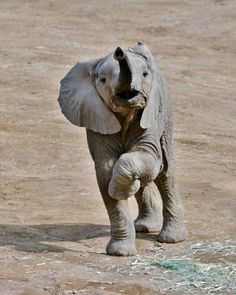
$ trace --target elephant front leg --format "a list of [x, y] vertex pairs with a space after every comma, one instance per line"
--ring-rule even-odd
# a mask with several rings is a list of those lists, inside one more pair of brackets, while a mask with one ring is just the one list
[[111, 223], [111, 238], [106, 248], [107, 253], [111, 255], [124, 256], [135, 255], [136, 251], [135, 242], [135, 231], [133, 222], [128, 206], [128, 200], [118, 201], [114, 200], [113, 199], [111, 203], [109, 199], [109, 204], [107, 208]]
[[161, 242], [174, 243], [179, 242], [186, 239], [187, 235], [187, 230], [183, 220], [183, 208], [175, 176], [174, 159], [173, 147], [172, 124], [171, 122], [167, 122], [166, 129], [160, 141], [163, 154], [163, 160], [164, 168], [160, 174], [155, 181], [157, 185], [161, 195], [163, 203], [163, 225], [161, 231], [156, 239]]
[[162, 201], [156, 185], [153, 181], [147, 185], [146, 186], [141, 188], [135, 196], [138, 205], [139, 211], [138, 217], [136, 219], [134, 223], [136, 232], [150, 232], [160, 230], [162, 226], [163, 221], [162, 214]]
[[111, 238], [106, 248], [106, 252], [110, 255], [123, 256], [135, 255], [136, 251], [135, 242], [135, 230], [133, 222], [128, 205], [128, 200], [116, 200], [110, 197], [108, 190], [108, 186], [110, 179], [111, 175], [111, 171], [109, 172], [96, 168], [97, 178], [99, 186], [103, 199], [105, 205], [108, 213], [111, 225]]
[[186, 227], [183, 221], [183, 209], [178, 189], [174, 176], [174, 172], [168, 175], [164, 172], [157, 178], [156, 182], [162, 198], [163, 202], [163, 226], [157, 238], [157, 240], [161, 242], [174, 243], [179, 242], [186, 239], [187, 233]]
[[160, 170], [161, 161], [154, 155], [148, 152], [139, 150], [140, 151], [132, 151], [121, 155], [114, 167], [111, 180], [109, 184], [109, 193], [112, 198], [118, 200], [126, 200], [137, 193], [141, 187], [141, 183], [147, 184], [153, 181], [157, 176]]

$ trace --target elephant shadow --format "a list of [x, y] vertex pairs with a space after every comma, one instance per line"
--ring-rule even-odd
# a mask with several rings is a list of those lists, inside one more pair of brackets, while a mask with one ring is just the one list
[[[91, 239], [105, 236], [108, 237], [110, 236], [110, 225], [101, 225], [82, 223], [80, 224], [50, 224], [30, 225], [8, 224], [0, 224], [0, 246], [14, 246], [16, 250], [26, 252], [33, 252], [37, 253], [44, 252], [54, 252], [75, 251], [64, 247], [50, 244], [46, 243], [61, 242], [76, 242], [78, 243], [83, 240]], [[155, 236], [151, 234], [142, 234], [140, 233], [136, 235], [138, 239], [152, 240], [153, 242]]]
[[0, 224], [0, 246], [14, 246], [16, 250], [20, 251], [29, 252], [34, 252], [38, 253], [43, 252], [63, 252], [70, 249], [60, 246], [47, 244], [47, 243], [58, 242], [79, 242], [83, 240], [106, 236], [110, 236], [110, 227], [107, 225], [83, 224], [51, 224], [29, 225], [7, 224]]

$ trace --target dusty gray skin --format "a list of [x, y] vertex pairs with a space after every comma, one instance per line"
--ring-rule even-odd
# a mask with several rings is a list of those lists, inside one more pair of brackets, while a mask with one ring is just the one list
[[[106, 249], [107, 253], [113, 255], [132, 255], [136, 253], [135, 242], [135, 232], [147, 232], [162, 228], [157, 237], [157, 241], [173, 243], [186, 239], [186, 228], [183, 222], [183, 210], [175, 177], [172, 143], [172, 115], [168, 93], [164, 79], [147, 46], [143, 43], [138, 43], [137, 47], [124, 51], [118, 47], [113, 54], [101, 59], [77, 64], [65, 77], [61, 82], [59, 101], [63, 114], [75, 125], [86, 127], [88, 144], [95, 166], [98, 184], [111, 222], [111, 238]], [[139, 209], [138, 218], [133, 222], [130, 214], [127, 199], [135, 194]]]

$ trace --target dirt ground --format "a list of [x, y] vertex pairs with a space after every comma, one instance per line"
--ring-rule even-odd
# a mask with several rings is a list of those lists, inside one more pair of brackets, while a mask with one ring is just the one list
[[[1, 0], [0, 5], [0, 150], [0, 212], [0, 295], [12, 294], [36, 295], [47, 294], [160, 294], [159, 282], [151, 279], [149, 274], [136, 273], [130, 268], [135, 258], [105, 256], [105, 247], [109, 237], [109, 221], [97, 186], [93, 164], [88, 151], [84, 129], [73, 126], [61, 114], [57, 101], [59, 81], [77, 61], [104, 56], [119, 46], [126, 48], [142, 40], [148, 44], [166, 76], [172, 97], [175, 117], [175, 143], [177, 175], [186, 212], [185, 217], [189, 233], [188, 240], [182, 243], [162, 246], [166, 256], [184, 252], [191, 243], [229, 240], [235, 243], [236, 189], [236, 100], [236, 2], [232, 0], [201, 0], [113, 1], [99, 0], [82, 1], [70, 0], [65, 1]], [[136, 242], [139, 258], [160, 251], [160, 245], [155, 244], [155, 234], [137, 236]], [[137, 212], [135, 201], [131, 200], [134, 217]], [[182, 294], [172, 289], [168, 294]]]

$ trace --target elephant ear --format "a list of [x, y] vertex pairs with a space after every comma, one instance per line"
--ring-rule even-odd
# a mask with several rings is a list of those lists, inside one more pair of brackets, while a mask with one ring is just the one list
[[61, 81], [61, 86], [58, 101], [61, 108], [62, 112], [69, 121], [75, 125], [89, 129], [95, 132], [98, 132], [102, 134], [111, 134], [119, 132], [121, 128], [119, 122], [115, 116], [99, 95], [96, 90], [93, 84], [92, 73], [99, 62], [99, 60], [77, 63]]
[[155, 64], [155, 67], [153, 73], [153, 77], [151, 90], [150, 94], [148, 98], [147, 104], [143, 111], [140, 123], [140, 125], [143, 129], [147, 129], [151, 127], [151, 126], [155, 126], [159, 125], [158, 119], [160, 114], [162, 110], [163, 102], [163, 97], [161, 87], [160, 78], [161, 72], [160, 74], [159, 68], [157, 64]]
[[148, 66], [152, 73], [153, 78], [152, 83], [150, 94], [148, 99], [147, 104], [143, 111], [140, 123], [140, 125], [143, 129], [147, 129], [158, 124], [160, 130], [161, 127], [160, 125], [162, 121], [161, 121], [163, 108], [165, 105], [163, 100], [167, 99], [168, 93], [167, 88], [159, 67], [155, 61], [147, 45], [140, 41], [137, 48], [133, 49], [134, 52], [143, 56], [146, 60]]

